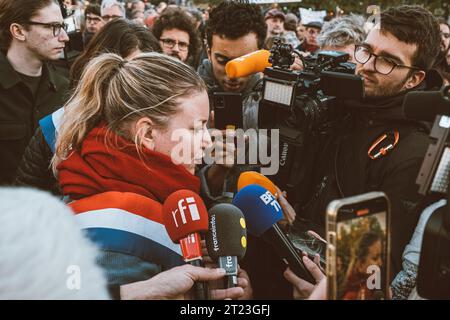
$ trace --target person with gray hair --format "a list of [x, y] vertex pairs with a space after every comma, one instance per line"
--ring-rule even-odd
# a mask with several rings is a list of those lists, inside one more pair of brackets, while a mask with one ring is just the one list
[[104, 22], [106, 23], [113, 19], [118, 18], [126, 18], [126, 11], [123, 3], [119, 2], [116, 0], [103, 0], [101, 4], [101, 15]]
[[325, 23], [320, 33], [317, 38], [317, 41], [321, 50], [331, 50], [344, 52], [350, 54], [350, 60], [348, 61], [354, 62], [354, 54], [355, 44], [361, 43], [365, 40], [366, 34], [364, 27], [365, 20], [362, 16], [353, 14], [339, 17]]

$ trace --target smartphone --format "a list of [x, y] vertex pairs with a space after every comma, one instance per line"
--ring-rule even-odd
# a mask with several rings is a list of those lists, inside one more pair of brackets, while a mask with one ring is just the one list
[[327, 221], [327, 262], [326, 266], [328, 281], [328, 297], [332, 300], [383, 300], [389, 298], [389, 288], [390, 244], [390, 204], [386, 195], [382, 192], [371, 192], [360, 195], [333, 201], [328, 205], [326, 217]]
[[214, 92], [213, 95], [214, 120], [215, 124], [215, 128], [220, 130], [231, 129], [238, 129], [243, 128], [243, 98], [241, 93], [223, 92]]
[[288, 235], [294, 246], [297, 250], [300, 255], [304, 252], [306, 252], [308, 256], [313, 261], [315, 257], [318, 254], [320, 258], [320, 264], [323, 268], [326, 264], [326, 254], [327, 242], [316, 235], [310, 231], [301, 231], [303, 232], [289, 233]]

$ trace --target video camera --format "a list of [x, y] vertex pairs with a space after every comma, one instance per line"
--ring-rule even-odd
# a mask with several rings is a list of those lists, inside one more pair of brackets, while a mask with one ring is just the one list
[[[340, 108], [335, 107], [341, 99], [361, 99], [364, 95], [364, 87], [362, 78], [354, 74], [356, 65], [348, 61], [349, 55], [343, 52], [329, 51], [321, 51], [311, 56], [305, 58], [288, 44], [284, 44], [276, 40], [270, 52], [269, 62], [273, 65], [264, 71], [262, 98], [259, 108], [258, 125], [260, 129], [279, 129], [280, 168], [278, 172], [272, 179], [281, 189], [286, 191], [295, 205], [299, 201], [293, 198], [298, 192], [301, 183], [305, 185], [305, 169], [310, 167], [302, 161], [310, 161], [313, 157], [309, 156], [308, 141], [315, 141], [329, 132], [340, 118]], [[296, 55], [303, 61], [303, 71], [290, 70]]]
[[435, 118], [430, 135], [431, 141], [420, 170], [416, 182], [419, 186], [419, 194], [437, 199], [447, 198], [447, 205], [436, 210], [430, 217], [426, 225], [423, 236], [418, 273], [417, 288], [420, 296], [430, 299], [450, 299], [450, 199], [449, 195], [450, 167], [450, 85], [440, 91], [428, 92], [411, 92], [406, 95], [403, 106], [405, 115], [410, 118], [425, 121]]

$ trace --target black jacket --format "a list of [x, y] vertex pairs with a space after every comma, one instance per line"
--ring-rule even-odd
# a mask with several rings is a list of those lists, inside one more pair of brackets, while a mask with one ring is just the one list
[[[326, 208], [332, 200], [373, 191], [383, 191], [389, 196], [391, 203], [391, 272], [396, 273], [401, 270], [402, 252], [412, 236], [420, 214], [419, 205], [423, 198], [417, 194], [418, 187], [415, 182], [429, 142], [428, 133], [429, 125], [405, 119], [402, 112], [404, 93], [397, 96], [379, 100], [347, 101], [342, 105], [349, 111], [334, 133], [319, 141], [312, 142], [317, 152], [313, 154], [308, 153], [307, 158], [313, 157], [311, 164], [304, 168], [309, 173], [307, 181], [302, 182], [303, 190], [297, 190], [298, 195], [289, 195], [289, 199], [296, 198], [302, 200], [302, 206], [296, 209], [297, 215], [293, 230], [314, 230], [325, 238]], [[283, 272], [286, 268], [272, 248], [260, 240], [249, 237], [247, 254], [241, 264], [250, 274], [255, 297], [259, 299], [285, 299], [292, 298], [292, 287], [283, 277]], [[400, 137], [398, 145], [385, 156], [375, 160], [370, 159], [367, 153], [373, 142], [385, 132], [391, 130], [398, 130]], [[426, 83], [415, 90], [438, 90], [442, 85], [442, 79], [433, 73], [427, 76]]]
[[53, 173], [50, 167], [53, 153], [45, 139], [40, 126], [38, 128], [28, 144], [18, 168], [16, 177], [13, 185], [22, 186], [27, 186], [37, 188], [45, 191], [49, 191], [56, 195], [60, 195], [61, 193], [58, 182]]
[[28, 144], [38, 125], [38, 120], [53, 112], [64, 103], [64, 98], [68, 88], [69, 83], [67, 79], [57, 73], [55, 69], [49, 64], [44, 64], [39, 88], [35, 99], [30, 89], [22, 82], [20, 77], [12, 67], [4, 54], [0, 52], [0, 148], [1, 152], [0, 157], [0, 185], [12, 183], [17, 167], [25, 149]]
[[[391, 257], [392, 273], [401, 271], [402, 254], [405, 247], [411, 238], [420, 214], [416, 209], [423, 198], [417, 193], [416, 179], [429, 143], [429, 136], [428, 126], [419, 122], [405, 119], [402, 109], [404, 93], [396, 96], [387, 98], [361, 101], [346, 101], [345, 106], [349, 112], [348, 116], [334, 135], [330, 136], [322, 147], [312, 171], [312, 186], [307, 194], [304, 206], [297, 212], [296, 227], [300, 229], [309, 228], [315, 230], [325, 237], [326, 211], [327, 205], [333, 200], [373, 191], [384, 191], [388, 196], [391, 203]], [[399, 141], [396, 147], [385, 155], [373, 161], [368, 155], [368, 151], [375, 141], [384, 134], [397, 130], [399, 134]], [[442, 79], [431, 73], [419, 89], [424, 90], [439, 89], [442, 84]]]

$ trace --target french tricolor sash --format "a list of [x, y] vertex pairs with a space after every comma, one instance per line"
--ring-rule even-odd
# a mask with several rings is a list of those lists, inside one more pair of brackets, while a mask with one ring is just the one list
[[162, 220], [162, 205], [154, 200], [134, 193], [110, 191], [75, 201], [69, 204], [76, 216], [77, 221], [90, 239], [102, 249], [126, 254], [138, 257], [146, 261], [160, 265], [164, 270], [184, 264], [179, 245], [172, 242], [168, 235]]
[[50, 114], [38, 121], [41, 128], [44, 137], [52, 152], [55, 152], [56, 139], [56, 135], [61, 124], [61, 120], [64, 112], [64, 106]]

